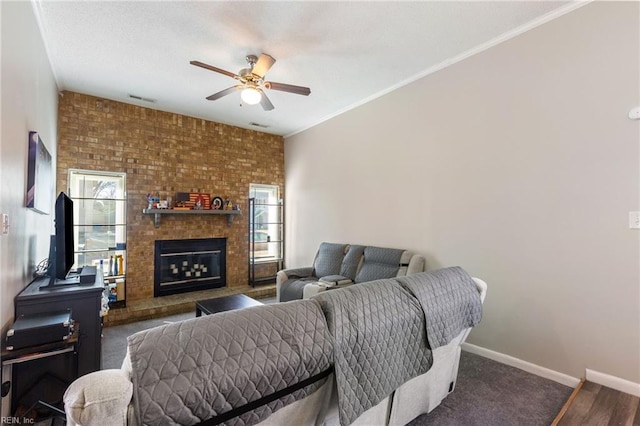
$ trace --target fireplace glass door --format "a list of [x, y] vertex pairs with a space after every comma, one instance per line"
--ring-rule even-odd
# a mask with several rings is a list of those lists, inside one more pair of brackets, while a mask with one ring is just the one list
[[210, 239], [168, 240], [160, 240], [155, 243], [155, 276], [154, 295], [158, 296], [214, 288], [224, 287], [226, 283], [225, 269], [226, 238], [214, 238]]
[[219, 249], [211, 251], [186, 252], [178, 253], [161, 254], [161, 286], [171, 285], [175, 285], [192, 282], [220, 278], [219, 258], [221, 253]]

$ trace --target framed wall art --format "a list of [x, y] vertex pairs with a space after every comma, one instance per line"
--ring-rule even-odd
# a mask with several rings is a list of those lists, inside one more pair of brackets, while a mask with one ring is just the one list
[[49, 214], [51, 209], [54, 184], [53, 183], [53, 172], [52, 159], [51, 155], [35, 130], [29, 132], [27, 185], [26, 202], [26, 207], [43, 214]]

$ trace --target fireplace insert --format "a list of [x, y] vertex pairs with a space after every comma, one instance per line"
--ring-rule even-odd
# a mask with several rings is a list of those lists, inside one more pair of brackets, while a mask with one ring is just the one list
[[224, 287], [226, 283], [226, 238], [207, 238], [203, 239], [160, 240], [155, 241], [154, 296], [156, 297], [185, 292]]

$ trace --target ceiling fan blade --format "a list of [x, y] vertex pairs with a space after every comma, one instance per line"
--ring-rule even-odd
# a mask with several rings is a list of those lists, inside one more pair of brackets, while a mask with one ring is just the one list
[[261, 78], [263, 78], [276, 61], [274, 58], [267, 54], [263, 53], [261, 55], [255, 64], [252, 69], [252, 73], [259, 76]]
[[301, 95], [308, 96], [311, 92], [310, 88], [299, 86], [287, 84], [272, 82], [265, 82], [264, 85], [267, 89], [282, 91], [296, 94]]
[[237, 79], [239, 78], [239, 76], [233, 73], [213, 66], [197, 61], [190, 61], [190, 64], [206, 69], [212, 71], [226, 75], [232, 78]]
[[262, 107], [265, 111], [269, 111], [274, 109], [274, 106], [270, 101], [266, 95], [263, 90], [258, 89], [258, 91], [261, 95], [261, 98], [260, 103]]
[[216, 100], [233, 92], [242, 88], [244, 87], [240, 85], [230, 87], [221, 91], [211, 95], [206, 98], [208, 100]]

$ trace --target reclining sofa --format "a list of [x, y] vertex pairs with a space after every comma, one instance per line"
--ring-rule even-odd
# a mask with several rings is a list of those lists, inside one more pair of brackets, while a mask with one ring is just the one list
[[433, 410], [455, 387], [461, 344], [480, 319], [487, 285], [456, 267], [391, 279], [385, 279], [323, 292], [312, 299], [258, 306], [196, 318], [139, 332], [128, 338], [128, 352], [120, 370], [103, 370], [80, 377], [70, 385], [64, 396], [67, 425], [254, 425], [404, 425], [419, 415]]
[[406, 250], [390, 248], [321, 242], [311, 266], [297, 268], [285, 269], [278, 272], [276, 278], [276, 295], [279, 302], [310, 298], [332, 286], [344, 286], [381, 279], [404, 276], [424, 271], [425, 265], [425, 258]]

